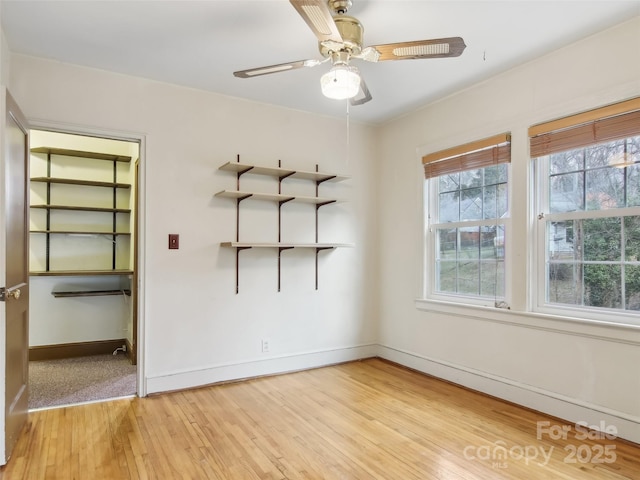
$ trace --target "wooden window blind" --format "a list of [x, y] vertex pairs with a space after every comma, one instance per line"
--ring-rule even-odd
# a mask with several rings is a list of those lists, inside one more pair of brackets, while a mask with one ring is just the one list
[[604, 142], [608, 142], [621, 139], [640, 134], [640, 97], [634, 99], [545, 123], [533, 126], [529, 129], [530, 145], [530, 153], [533, 158]]
[[426, 179], [468, 170], [482, 168], [502, 163], [509, 163], [511, 159], [511, 140], [509, 132], [491, 137], [422, 156]]

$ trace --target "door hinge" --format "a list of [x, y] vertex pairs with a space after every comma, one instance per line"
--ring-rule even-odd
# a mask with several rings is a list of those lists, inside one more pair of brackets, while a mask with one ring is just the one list
[[5, 298], [5, 294], [6, 290], [5, 287], [0, 287], [0, 301], [6, 301]]

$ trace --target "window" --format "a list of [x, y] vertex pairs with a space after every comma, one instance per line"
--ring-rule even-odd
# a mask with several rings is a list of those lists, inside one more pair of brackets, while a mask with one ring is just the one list
[[508, 165], [510, 161], [510, 135], [503, 134], [498, 136], [428, 155], [423, 158], [425, 173], [427, 244], [427, 283], [430, 297], [447, 296], [474, 303], [486, 303], [489, 298], [493, 302], [505, 297], [505, 252], [506, 224], [508, 216]]
[[607, 313], [631, 313], [640, 311], [640, 110], [628, 111], [637, 101], [620, 104], [612, 114], [609, 107], [530, 129], [531, 147], [536, 173], [539, 212], [537, 226], [538, 259], [537, 266], [539, 289], [537, 303], [539, 310], [559, 309], [566, 313], [597, 318], [606, 318]]

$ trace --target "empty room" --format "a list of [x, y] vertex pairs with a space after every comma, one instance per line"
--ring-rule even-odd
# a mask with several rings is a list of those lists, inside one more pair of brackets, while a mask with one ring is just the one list
[[4, 382], [0, 479], [35, 479], [635, 479], [640, 466], [640, 0], [512, 1], [348, 0], [60, 1], [0, 0], [0, 96], [4, 110], [0, 127], [0, 328]]

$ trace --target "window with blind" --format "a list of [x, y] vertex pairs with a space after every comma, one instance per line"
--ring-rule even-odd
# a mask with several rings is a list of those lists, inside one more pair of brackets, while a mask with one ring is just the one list
[[640, 98], [532, 127], [529, 132], [531, 153], [536, 171], [538, 219], [536, 224], [538, 295], [537, 310], [599, 319], [606, 318], [609, 311], [615, 321], [622, 315], [636, 315], [640, 309]]
[[427, 241], [427, 287], [429, 295], [433, 297], [445, 296], [467, 302], [485, 304], [503, 302], [505, 294], [505, 243], [508, 215], [508, 183], [510, 156], [510, 134], [502, 134], [490, 138], [423, 156], [425, 176]]

